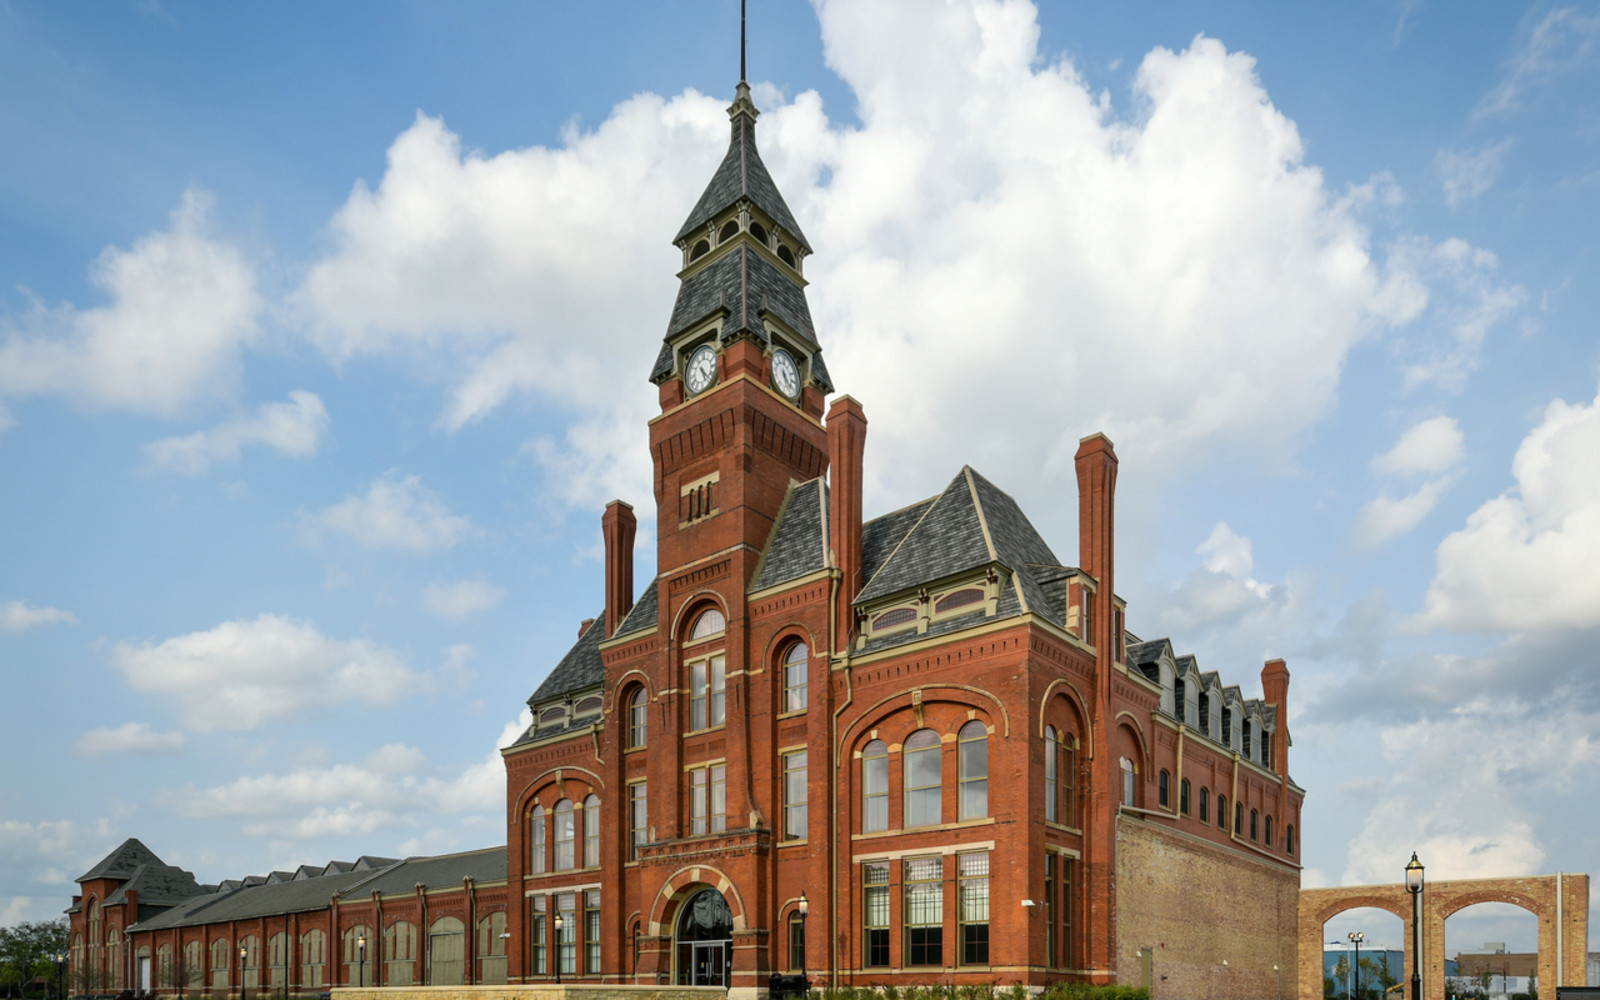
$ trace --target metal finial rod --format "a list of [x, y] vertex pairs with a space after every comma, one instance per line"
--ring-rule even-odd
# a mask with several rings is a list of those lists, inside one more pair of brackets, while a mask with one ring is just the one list
[[740, 59], [740, 82], [744, 83], [746, 79], [746, 0], [741, 0], [741, 36]]

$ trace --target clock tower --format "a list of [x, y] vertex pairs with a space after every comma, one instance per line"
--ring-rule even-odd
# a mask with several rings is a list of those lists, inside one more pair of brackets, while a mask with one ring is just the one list
[[[650, 438], [658, 516], [658, 565], [662, 584], [701, 562], [727, 563], [730, 605], [740, 603], [791, 485], [821, 476], [828, 467], [828, 439], [822, 422], [824, 397], [833, 390], [807, 305], [803, 267], [811, 248], [759, 156], [755, 139], [756, 109], [742, 80], [730, 109], [731, 141], [726, 155], [674, 241], [683, 254], [679, 293], [650, 378], [659, 388], [662, 413], [651, 422]], [[671, 602], [664, 591], [660, 608], [669, 617]]]

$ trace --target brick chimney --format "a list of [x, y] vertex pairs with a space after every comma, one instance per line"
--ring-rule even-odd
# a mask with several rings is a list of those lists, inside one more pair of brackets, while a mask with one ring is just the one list
[[1274, 772], [1287, 780], [1288, 770], [1289, 732], [1287, 722], [1288, 715], [1287, 696], [1291, 676], [1282, 658], [1266, 661], [1261, 676], [1265, 703], [1276, 707], [1275, 730], [1273, 734], [1272, 757]]
[[854, 625], [853, 600], [862, 587], [862, 489], [864, 450], [867, 424], [861, 404], [844, 394], [833, 401], [826, 418], [830, 471], [829, 531], [831, 548], [842, 577], [835, 608], [835, 653], [848, 649]]
[[637, 522], [631, 505], [618, 499], [607, 504], [602, 520], [605, 555], [605, 638], [610, 638], [632, 607], [634, 594], [633, 577], [633, 551]]
[[1114, 615], [1114, 495], [1118, 461], [1111, 441], [1099, 432], [1081, 439], [1075, 461], [1079, 492], [1079, 511], [1080, 531], [1079, 568], [1094, 579], [1097, 587], [1093, 598], [1091, 619], [1092, 633], [1087, 639], [1100, 653], [1101, 663], [1109, 663], [1115, 656], [1112, 639]]

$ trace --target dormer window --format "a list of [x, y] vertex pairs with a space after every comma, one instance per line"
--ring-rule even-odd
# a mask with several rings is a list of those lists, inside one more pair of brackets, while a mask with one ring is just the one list
[[759, 222], [751, 221], [749, 228], [750, 235], [765, 246], [769, 243], [769, 237], [767, 231]]
[[916, 622], [918, 615], [917, 610], [913, 607], [908, 606], [893, 609], [880, 614], [871, 620], [871, 629], [875, 634], [895, 629]]
[[691, 263], [699, 259], [709, 253], [711, 246], [708, 240], [703, 239], [696, 242], [690, 250], [689, 259]]
[[718, 243], [725, 242], [733, 238], [737, 235], [739, 229], [737, 220], [729, 220], [721, 229], [718, 235]]
[[558, 725], [565, 720], [567, 711], [565, 706], [558, 705], [543, 710], [539, 717], [539, 727]]
[[934, 604], [934, 614], [941, 614], [984, 601], [986, 597], [984, 590], [978, 587], [968, 587], [942, 595]]
[[777, 250], [778, 257], [792, 268], [797, 266], [797, 262], [794, 254], [787, 246], [780, 244]]
[[580, 715], [592, 714], [601, 710], [603, 700], [600, 695], [592, 695], [579, 700], [574, 707], [574, 715]]

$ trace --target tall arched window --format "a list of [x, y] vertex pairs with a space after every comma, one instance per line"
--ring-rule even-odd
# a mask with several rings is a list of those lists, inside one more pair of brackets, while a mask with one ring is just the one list
[[1265, 843], [1270, 847], [1275, 846], [1274, 835], [1274, 817], [1269, 814], [1265, 819]]
[[1056, 731], [1053, 726], [1047, 726], [1044, 733], [1045, 755], [1044, 765], [1045, 785], [1045, 817], [1048, 822], [1058, 822], [1058, 752]]
[[1294, 855], [1296, 850], [1295, 835], [1295, 829], [1293, 824], [1286, 825], [1285, 848], [1286, 852], [1290, 855]]
[[600, 834], [601, 830], [600, 809], [600, 801], [596, 795], [591, 794], [585, 799], [584, 806], [585, 836], [584, 841], [584, 867], [598, 867], [600, 863]]
[[1227, 808], [1228, 804], [1227, 796], [1220, 794], [1217, 797], [1217, 824], [1219, 828], [1226, 830], [1228, 825]]
[[1181, 815], [1189, 816], [1190, 810], [1190, 793], [1191, 785], [1189, 779], [1185, 778], [1180, 780], [1179, 797], [1179, 811]]
[[1129, 759], [1125, 757], [1119, 759], [1122, 775], [1122, 805], [1131, 807], [1136, 806], [1136, 784], [1134, 763]]
[[1158, 774], [1158, 802], [1161, 807], [1166, 808], [1170, 808], [1170, 773], [1165, 769], [1161, 769]]
[[711, 608], [700, 614], [693, 625], [689, 638], [691, 642], [698, 642], [722, 633], [726, 630], [726, 623], [724, 615], [717, 608]]
[[574, 803], [567, 799], [561, 799], [554, 808], [555, 842], [555, 859], [554, 868], [558, 871], [570, 869], [576, 867]]
[[808, 705], [808, 679], [809, 651], [804, 642], [795, 642], [785, 651], [782, 662], [783, 700], [781, 711], [786, 713], [805, 710]]
[[1255, 842], [1258, 838], [1259, 814], [1257, 809], [1250, 810], [1250, 839]]
[[987, 729], [984, 723], [975, 719], [966, 723], [958, 732], [958, 765], [959, 819], [963, 820], [987, 817], [988, 758]]
[[547, 869], [545, 812], [541, 806], [535, 805], [529, 815], [530, 848], [529, 871], [533, 874], [543, 874]]
[[1198, 819], [1202, 822], [1209, 822], [1209, 799], [1210, 795], [1208, 787], [1201, 787], [1199, 794], [1199, 804]]
[[1234, 825], [1233, 830], [1235, 834], [1239, 834], [1243, 832], [1243, 822], [1244, 814], [1242, 801], [1236, 801], [1235, 806]]
[[872, 740], [862, 750], [862, 792], [863, 796], [862, 823], [862, 832], [875, 832], [888, 830], [888, 752], [886, 744], [880, 740]]
[[929, 729], [915, 731], [903, 745], [904, 793], [904, 826], [909, 827], [936, 825], [941, 821], [942, 807], [942, 794], [941, 742], [937, 733]]
[[645, 747], [647, 742], [647, 717], [648, 697], [646, 689], [642, 685], [635, 688], [628, 702], [628, 749], [636, 749]]

